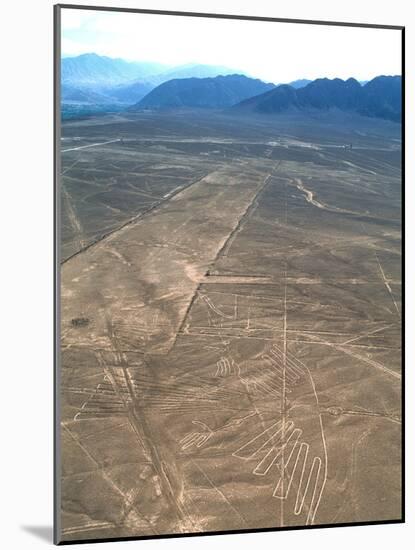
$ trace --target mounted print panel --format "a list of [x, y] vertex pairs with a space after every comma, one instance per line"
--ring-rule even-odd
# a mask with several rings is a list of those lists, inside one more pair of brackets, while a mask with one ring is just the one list
[[55, 543], [402, 521], [401, 225], [402, 211], [402, 28], [124, 10], [59, 6], [55, 8], [57, 282]]

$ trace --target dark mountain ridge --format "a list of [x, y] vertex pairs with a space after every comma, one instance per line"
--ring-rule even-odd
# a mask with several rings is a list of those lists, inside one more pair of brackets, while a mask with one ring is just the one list
[[401, 76], [378, 76], [363, 86], [357, 80], [350, 78], [346, 81], [336, 78], [332, 80], [325, 78], [318, 79], [301, 88], [297, 89], [289, 85], [282, 85], [259, 95], [242, 101], [230, 109], [235, 112], [245, 112], [275, 114], [290, 111], [309, 111], [337, 109], [348, 112], [355, 112], [364, 116], [383, 118], [397, 122], [401, 121]]
[[204, 78], [192, 78], [172, 79], [156, 87], [139, 102], [130, 108], [130, 110], [153, 109], [168, 109], [189, 107], [194, 108], [226, 108], [245, 99], [274, 88], [274, 84], [266, 83], [258, 79], [254, 79], [240, 74], [229, 75]]
[[401, 120], [401, 76], [379, 76], [364, 84], [352, 78], [346, 80], [321, 78], [311, 81], [304, 79], [277, 86], [252, 78], [223, 66], [217, 66], [190, 64], [172, 67], [158, 63], [130, 61], [89, 53], [73, 57], [63, 58], [61, 68], [61, 94], [62, 108], [75, 110], [79, 107], [102, 111], [109, 109], [123, 110], [130, 105], [132, 110], [144, 109], [204, 108], [231, 109], [233, 111], [272, 114], [293, 111], [302, 112], [329, 111], [333, 109], [396, 121]]

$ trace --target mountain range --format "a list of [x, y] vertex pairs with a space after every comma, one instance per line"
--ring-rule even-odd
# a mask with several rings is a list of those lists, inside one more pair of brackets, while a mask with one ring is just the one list
[[62, 113], [68, 112], [72, 115], [99, 112], [120, 111], [128, 108], [133, 111], [144, 109], [205, 108], [224, 109], [231, 113], [275, 114], [285, 112], [305, 112], [326, 111], [335, 109], [396, 121], [401, 119], [401, 78], [397, 76], [379, 76], [368, 82], [359, 82], [351, 77], [347, 80], [320, 78], [313, 81], [302, 79], [279, 85], [264, 82], [225, 66], [215, 66], [199, 64], [190, 64], [173, 67], [151, 62], [125, 61], [91, 53], [61, 59], [61, 91]]
[[66, 103], [93, 104], [97, 105], [122, 104], [131, 105], [137, 102], [155, 87], [167, 81], [177, 78], [185, 78], [196, 77], [201, 78], [232, 74], [236, 72], [235, 70], [224, 66], [215, 66], [199, 64], [188, 64], [175, 67], [151, 62], [132, 62], [117, 58], [112, 58], [91, 53], [87, 53], [74, 57], [63, 57], [61, 64], [61, 79], [62, 101]]
[[271, 90], [240, 102], [231, 107], [232, 112], [244, 113], [275, 114], [285, 112], [306, 112], [325, 111], [335, 109], [347, 112], [353, 112], [365, 116], [382, 118], [398, 122], [401, 118], [402, 107], [401, 102], [401, 76], [379, 76], [362, 86], [358, 81], [352, 78], [345, 81], [338, 78], [331, 80], [324, 78], [315, 80], [303, 87], [297, 89], [289, 85], [278, 86]]
[[229, 107], [247, 98], [272, 89], [275, 85], [241, 75], [234, 74], [230, 75], [202, 78], [192, 78], [172, 79], [162, 84], [151, 91], [140, 101], [129, 109], [130, 111], [145, 109], [168, 109], [188, 107], [195, 108], [222, 108]]
[[154, 74], [158, 74], [168, 69], [168, 66], [157, 63], [143, 62], [132, 62], [117, 58], [112, 58], [98, 55], [94, 53], [90, 53], [72, 57], [67, 57], [62, 59], [61, 66], [61, 84], [76, 87], [93, 87], [101, 86], [108, 87], [127, 83], [142, 77], [142, 79]]

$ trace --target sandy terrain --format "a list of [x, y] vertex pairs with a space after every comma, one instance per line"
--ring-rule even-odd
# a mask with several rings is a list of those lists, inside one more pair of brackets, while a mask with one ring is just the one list
[[401, 519], [401, 304], [401, 207], [400, 126], [368, 119], [241, 119], [220, 115], [146, 113], [68, 122], [63, 126], [61, 202], [62, 206], [61, 333], [61, 531], [63, 540], [362, 522]]

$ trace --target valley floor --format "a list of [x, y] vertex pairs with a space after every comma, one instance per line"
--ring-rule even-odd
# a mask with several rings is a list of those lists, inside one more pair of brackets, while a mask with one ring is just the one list
[[396, 124], [361, 118], [238, 118], [219, 114], [143, 113], [67, 122], [63, 126], [61, 154], [61, 356], [60, 375], [62, 540], [71, 540], [392, 520], [401, 519], [401, 202], [400, 127]]

